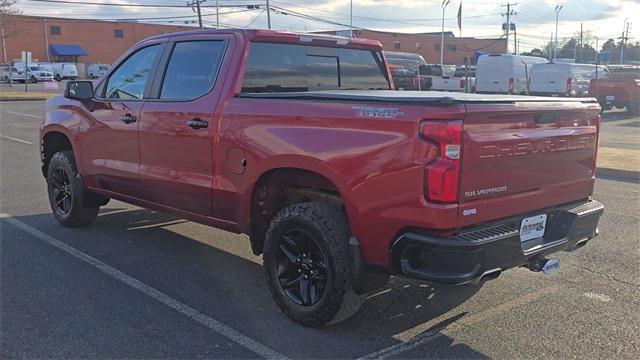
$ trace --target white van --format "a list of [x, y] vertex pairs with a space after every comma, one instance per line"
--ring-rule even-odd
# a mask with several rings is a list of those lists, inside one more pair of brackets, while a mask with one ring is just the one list
[[60, 81], [64, 79], [69, 79], [74, 80], [78, 78], [78, 71], [75, 63], [64, 62], [66, 63], [53, 63], [52, 66], [55, 80]]
[[[542, 64], [534, 64], [531, 69], [530, 74], [529, 92], [531, 95], [550, 96], [578, 96], [576, 97], [588, 96], [589, 85], [591, 80], [596, 78], [596, 65], [586, 64], [564, 63], [546, 63]], [[609, 74], [608, 70], [603, 66], [598, 66], [597, 71], [598, 78], [607, 78]]]
[[530, 70], [534, 63], [547, 63], [547, 59], [536, 57], [507, 54], [502, 54], [494, 55], [480, 55], [476, 65], [476, 93], [483, 93], [523, 94], [527, 94], [528, 76]]
[[107, 73], [108, 69], [108, 66], [104, 64], [90, 64], [87, 71], [89, 78], [92, 79], [98, 78]]

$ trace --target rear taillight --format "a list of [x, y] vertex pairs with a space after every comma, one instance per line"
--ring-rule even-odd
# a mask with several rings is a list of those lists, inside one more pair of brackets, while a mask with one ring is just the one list
[[461, 79], [460, 82], [460, 88], [464, 90], [466, 86], [466, 83], [464, 79]]
[[509, 78], [508, 87], [509, 94], [513, 94], [514, 90], [514, 80], [513, 78]]
[[566, 82], [566, 87], [567, 95], [571, 95], [572, 91], [572, 78], [568, 78]]
[[592, 177], [594, 178], [596, 177], [597, 169], [597, 164], [598, 154], [599, 144], [600, 136], [599, 138], [600, 132], [602, 119], [601, 115], [597, 115], [596, 120], [596, 147], [592, 169]]
[[438, 147], [438, 157], [425, 166], [424, 194], [427, 201], [441, 203], [456, 203], [458, 195], [458, 186], [460, 171], [461, 151], [462, 129], [462, 121], [423, 121], [420, 125], [420, 136], [424, 139], [433, 143]]

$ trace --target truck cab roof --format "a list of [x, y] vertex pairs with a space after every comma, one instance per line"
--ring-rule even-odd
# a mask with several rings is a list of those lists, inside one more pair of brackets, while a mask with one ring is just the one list
[[238, 29], [205, 29], [201, 30], [186, 31], [164, 34], [148, 38], [144, 41], [198, 34], [235, 34], [246, 37], [250, 41], [303, 44], [309, 45], [316, 44], [323, 46], [358, 48], [365, 48], [378, 51], [382, 51], [382, 44], [377, 40], [353, 38], [337, 36], [328, 34], [310, 33], [303, 33], [268, 30]]

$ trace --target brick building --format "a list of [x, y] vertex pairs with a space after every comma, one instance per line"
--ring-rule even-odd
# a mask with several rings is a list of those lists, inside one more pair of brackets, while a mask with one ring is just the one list
[[[395, 51], [416, 53], [422, 55], [428, 63], [440, 63], [440, 53], [441, 33], [416, 33], [412, 34], [376, 31], [368, 30], [354, 30], [354, 36], [361, 38], [366, 38], [379, 40], [382, 44], [384, 49], [388, 51]], [[455, 37], [452, 32], [445, 32], [444, 51], [444, 64], [450, 64], [463, 65], [466, 57], [474, 64], [476, 51], [484, 53], [502, 53], [506, 52], [506, 40], [498, 38], [488, 39], [482, 39], [470, 37]], [[347, 31], [338, 31], [337, 35], [345, 35]]]
[[167, 25], [159, 25], [130, 22], [101, 21], [46, 17], [22, 16], [9, 16], [4, 19], [2, 26], [5, 36], [3, 48], [0, 54], [2, 63], [20, 59], [22, 50], [31, 51], [33, 61], [47, 62], [62, 61], [71, 61], [88, 64], [93, 63], [111, 63], [130, 47], [139, 41], [153, 35], [184, 30], [192, 30], [194, 27]]

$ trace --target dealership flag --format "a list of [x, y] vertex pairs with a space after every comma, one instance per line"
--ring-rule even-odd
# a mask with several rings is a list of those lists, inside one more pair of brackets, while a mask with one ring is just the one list
[[459, 8], [457, 16], [457, 21], [460, 32], [461, 32], [462, 18], [462, 2], [460, 2]]

